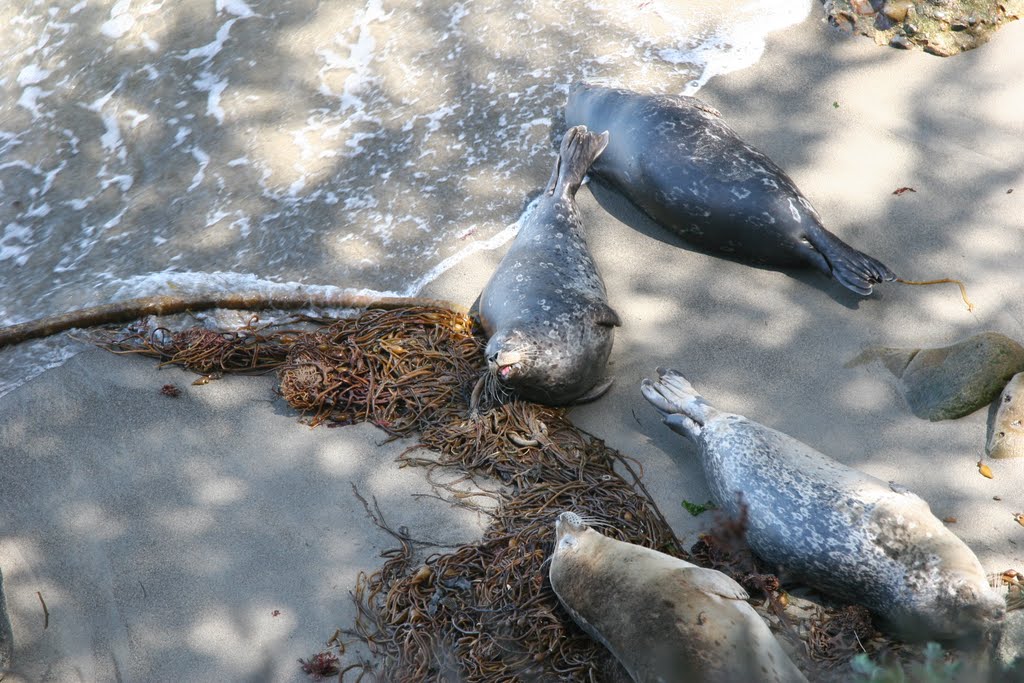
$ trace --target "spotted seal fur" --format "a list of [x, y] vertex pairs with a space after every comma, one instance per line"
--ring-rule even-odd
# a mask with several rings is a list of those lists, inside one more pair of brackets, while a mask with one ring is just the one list
[[490, 369], [500, 382], [525, 399], [557, 406], [599, 397], [612, 383], [602, 376], [613, 344], [614, 327], [621, 324], [618, 314], [609, 306], [604, 283], [588, 248], [575, 196], [590, 165], [608, 145], [608, 133], [596, 134], [579, 125], [565, 133], [547, 190], [527, 208], [517, 237], [483, 290], [479, 302], [480, 319], [489, 338], [485, 352]]
[[562, 512], [556, 520], [556, 539], [548, 577], [558, 598], [580, 627], [610, 650], [635, 681], [786, 682], [806, 681], [803, 675], [791, 661], [760, 616], [746, 601], [749, 594], [735, 581], [724, 574], [650, 549], [610, 538], [589, 527], [575, 512]]
[[582, 125], [611, 133], [608, 147], [590, 171], [613, 187], [658, 223], [694, 246], [748, 263], [776, 267], [814, 267], [861, 296], [870, 294], [874, 284], [895, 279], [895, 274], [881, 262], [854, 249], [824, 228], [819, 215], [785, 172], [768, 157], [743, 141], [722, 119], [719, 112], [694, 97], [643, 94], [577, 82], [571, 89], [565, 109], [567, 125]]
[[747, 540], [757, 555], [828, 595], [867, 607], [905, 639], [976, 640], [1001, 622], [1006, 604], [989, 585], [976, 555], [931, 512], [927, 503], [908, 489], [849, 468], [789, 436], [746, 418], [714, 409], [677, 371], [659, 369], [659, 381], [643, 380], [641, 393], [663, 414], [665, 424], [697, 445], [713, 501], [731, 515], [740, 515], [741, 499], [747, 510]]

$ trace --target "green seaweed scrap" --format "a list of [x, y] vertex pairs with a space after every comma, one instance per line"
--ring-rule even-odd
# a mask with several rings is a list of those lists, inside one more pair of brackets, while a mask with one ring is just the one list
[[711, 500], [703, 504], [693, 503], [684, 499], [681, 504], [692, 516], [697, 516], [709, 510], [717, 509], [717, 507]]

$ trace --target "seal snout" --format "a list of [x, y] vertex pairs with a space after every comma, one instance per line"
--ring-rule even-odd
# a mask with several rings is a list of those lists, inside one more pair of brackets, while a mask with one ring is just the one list
[[582, 518], [574, 512], [570, 511], [564, 511], [556, 518], [555, 525], [555, 546], [554, 550], [555, 554], [575, 549], [579, 543], [578, 535], [586, 529], [586, 525]]
[[572, 511], [563, 511], [556, 520], [556, 524], [563, 524], [575, 529], [579, 529], [584, 526], [582, 518], [576, 513]]
[[518, 351], [501, 351], [488, 356], [488, 364], [491, 371], [502, 380], [510, 380], [522, 370], [524, 357], [522, 353]]

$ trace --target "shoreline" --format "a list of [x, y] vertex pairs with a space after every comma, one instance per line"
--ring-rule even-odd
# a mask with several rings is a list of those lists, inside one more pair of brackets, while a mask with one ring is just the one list
[[[659, 365], [678, 368], [712, 404], [783, 431], [852, 467], [906, 485], [929, 503], [936, 516], [958, 518], [951, 528], [978, 556], [987, 572], [1024, 567], [1024, 529], [1012, 519], [1024, 479], [1024, 460], [990, 462], [995, 479], [981, 477], [975, 465], [987, 436], [985, 409], [955, 421], [931, 423], [914, 417], [884, 369], [843, 367], [866, 346], [939, 346], [990, 329], [1024, 342], [1019, 256], [1024, 250], [1024, 151], [1018, 142], [1024, 121], [1024, 72], [1017, 68], [1024, 31], [1021, 21], [1005, 27], [980, 49], [949, 59], [876, 47], [868, 40], [832, 32], [817, 11], [799, 25], [769, 37], [763, 58], [751, 68], [711, 79], [700, 93], [743, 137], [786, 170], [837, 235], [912, 280], [947, 275], [964, 279], [977, 309], [968, 314], [955, 288], [882, 285], [872, 297], [858, 298], [817, 273], [752, 268], [689, 250], [655, 226], [633, 231], [608, 213], [632, 210], [594, 187], [578, 194], [592, 251], [621, 318], [608, 371], [617, 379], [607, 396], [571, 410], [572, 422], [643, 464], [645, 485], [687, 548], [708, 522], [685, 511], [681, 501], [704, 502], [710, 496], [694, 452], [664, 426], [640, 394], [638, 383]], [[192, 387], [193, 374], [91, 350], [0, 398], [0, 463], [13, 485], [1, 504], [0, 562], [15, 639], [15, 664], [40, 681], [78, 670], [92, 679], [257, 677], [302, 681], [295, 660], [317, 651], [334, 630], [355, 618], [348, 594], [359, 571], [374, 570], [393, 541], [372, 525], [349, 491], [350, 482], [383, 501], [391, 526], [408, 525], [414, 536], [460, 541], [479, 533], [483, 521], [462, 510], [409, 495], [431, 490], [421, 473], [392, 463], [404, 445], [369, 425], [308, 429], [272, 395], [273, 378], [232, 377]], [[462, 260], [417, 295], [468, 303], [476, 297], [503, 253], [499, 248]], [[159, 395], [167, 381], [187, 389], [181, 400]], [[51, 623], [43, 630], [36, 590], [46, 597]], [[917, 192], [892, 195], [906, 185]]]

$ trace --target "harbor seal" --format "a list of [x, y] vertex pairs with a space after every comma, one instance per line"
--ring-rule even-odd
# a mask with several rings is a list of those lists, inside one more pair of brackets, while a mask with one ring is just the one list
[[610, 650], [635, 681], [774, 682], [793, 682], [806, 680], [781, 647], [761, 617], [747, 602], [748, 594], [737, 582], [717, 570], [704, 568], [648, 548], [609, 538], [591, 528], [574, 512], [562, 512], [556, 520], [556, 540], [549, 572], [550, 583], [562, 604], [582, 629]]
[[608, 147], [590, 171], [618, 191], [658, 223], [696, 247], [752, 264], [776, 267], [814, 267], [859, 295], [870, 295], [873, 284], [896, 279], [895, 274], [879, 261], [854, 249], [824, 228], [820, 217], [785, 172], [761, 152], [746, 144], [722, 119], [719, 112], [693, 97], [642, 94], [577, 82], [571, 89], [565, 109], [566, 125], [582, 125], [611, 133]]
[[745, 504], [748, 518], [747, 541], [756, 554], [826, 594], [868, 608], [903, 638], [974, 642], [1002, 621], [1006, 604], [989, 585], [985, 573], [973, 552], [932, 514], [927, 503], [909, 490], [845, 466], [793, 438], [744, 417], [714, 409], [677, 371], [659, 369], [659, 381], [643, 380], [641, 393], [663, 414], [665, 424], [697, 445], [714, 503], [735, 516]]
[[557, 406], [600, 397], [612, 382], [602, 377], [613, 344], [614, 327], [621, 325], [618, 314], [609, 306], [604, 283], [588, 248], [575, 196], [589, 167], [608, 145], [608, 133], [597, 134], [580, 125], [565, 133], [551, 178], [544, 192], [527, 208], [517, 237], [484, 288], [479, 299], [479, 315], [489, 339], [485, 350], [489, 369], [500, 382], [528, 400]]

